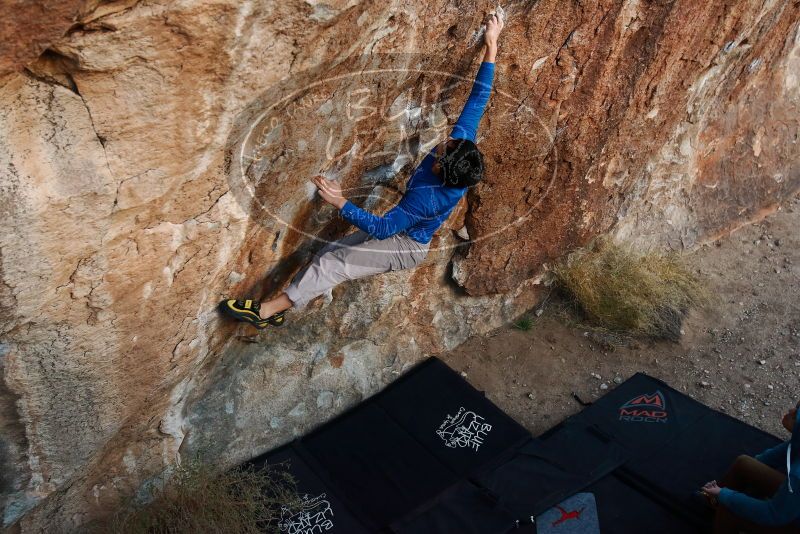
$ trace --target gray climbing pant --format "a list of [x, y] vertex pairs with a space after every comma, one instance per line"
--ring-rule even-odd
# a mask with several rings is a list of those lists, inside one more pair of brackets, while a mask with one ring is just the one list
[[336, 241], [329, 243], [317, 252], [311, 263], [298, 273], [285, 291], [296, 309], [302, 309], [313, 299], [343, 282], [381, 273], [411, 268], [421, 263], [428, 254], [429, 245], [417, 242], [403, 232], [381, 240], [372, 237], [365, 232], [359, 230]]

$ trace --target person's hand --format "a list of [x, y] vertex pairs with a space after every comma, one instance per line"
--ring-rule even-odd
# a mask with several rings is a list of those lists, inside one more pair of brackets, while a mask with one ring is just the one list
[[718, 484], [716, 479], [705, 484], [702, 489], [705, 493], [713, 497], [717, 497], [720, 493], [721, 489]]
[[499, 35], [504, 26], [504, 22], [503, 17], [492, 12], [487, 18], [486, 27], [484, 38], [485, 43], [489, 48], [496, 49]]
[[793, 433], [798, 410], [800, 407], [800, 401], [796, 406], [788, 411], [783, 417], [781, 422], [784, 427], [788, 432]]
[[343, 207], [347, 200], [342, 194], [340, 185], [336, 181], [328, 180], [319, 175], [312, 178], [312, 182], [317, 186], [320, 196], [328, 203], [339, 209]]

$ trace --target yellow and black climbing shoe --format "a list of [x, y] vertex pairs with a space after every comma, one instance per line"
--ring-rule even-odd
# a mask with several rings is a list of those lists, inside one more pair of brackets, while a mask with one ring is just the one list
[[273, 326], [283, 326], [285, 319], [284, 314], [286, 312], [282, 311], [274, 314], [264, 320], [269, 324]]
[[284, 312], [277, 313], [265, 319], [261, 318], [259, 313], [260, 309], [260, 302], [251, 299], [243, 300], [227, 299], [220, 302], [220, 308], [222, 312], [236, 319], [247, 322], [259, 329], [263, 329], [270, 325], [275, 326], [282, 326], [284, 322]]

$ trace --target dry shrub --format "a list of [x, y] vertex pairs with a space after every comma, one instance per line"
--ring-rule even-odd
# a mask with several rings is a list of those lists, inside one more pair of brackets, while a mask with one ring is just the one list
[[219, 473], [214, 467], [196, 460], [186, 461], [177, 467], [165, 485], [152, 491], [149, 502], [143, 505], [129, 505], [120, 510], [103, 525], [94, 525], [91, 531], [133, 534], [259, 533], [264, 532], [277, 532], [283, 506], [292, 507], [298, 500], [296, 482], [283, 464], [276, 464], [260, 470], [249, 466]]
[[680, 337], [682, 323], [689, 309], [707, 303], [708, 295], [700, 280], [685, 267], [677, 254], [637, 254], [628, 247], [619, 245], [606, 238], [597, 240], [589, 246], [573, 252], [553, 269], [557, 284], [581, 309], [593, 323], [609, 330], [639, 336], [676, 340]]

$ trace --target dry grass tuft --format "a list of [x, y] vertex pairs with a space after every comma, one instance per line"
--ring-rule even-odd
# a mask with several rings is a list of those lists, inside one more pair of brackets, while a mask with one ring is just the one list
[[701, 281], [686, 268], [678, 255], [637, 254], [629, 248], [614, 243], [607, 239], [599, 239], [588, 247], [574, 251], [563, 261], [554, 267], [553, 271], [557, 284], [581, 309], [593, 323], [614, 332], [626, 333], [631, 335], [679, 340], [682, 323], [689, 309], [702, 305], [708, 301], [708, 294]]
[[282, 464], [271, 465], [261, 471], [250, 467], [244, 467], [220, 473], [211, 466], [196, 460], [182, 462], [163, 487], [152, 491], [151, 500], [145, 505], [129, 505], [120, 510], [103, 525], [94, 525], [91, 531], [131, 534], [189, 534], [219, 532], [244, 533], [278, 532], [282, 506], [292, 507], [298, 500], [296, 482]]

